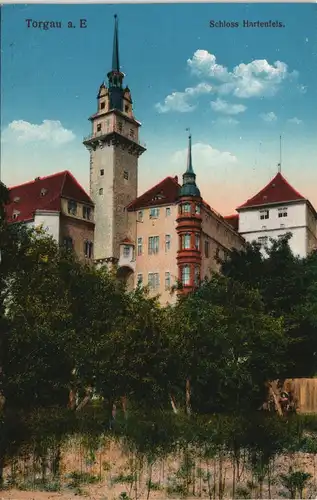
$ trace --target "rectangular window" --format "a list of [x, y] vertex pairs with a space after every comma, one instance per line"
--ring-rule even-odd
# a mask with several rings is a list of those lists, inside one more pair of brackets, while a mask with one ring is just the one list
[[92, 258], [93, 252], [93, 243], [90, 241], [86, 240], [84, 243], [84, 253], [86, 258]]
[[72, 250], [73, 248], [73, 241], [71, 237], [65, 237], [63, 240], [63, 244], [67, 251], [68, 250]]
[[209, 256], [209, 241], [207, 240], [205, 240], [205, 257], [208, 258]]
[[267, 245], [268, 241], [268, 236], [263, 236], [258, 238], [258, 242], [263, 246]]
[[152, 236], [154, 237], [149, 237], [148, 242], [148, 251], [149, 255], [156, 254], [158, 253], [159, 249], [159, 236]]
[[170, 288], [171, 284], [171, 277], [170, 272], [165, 272], [165, 290], [168, 290]]
[[98, 124], [97, 127], [97, 132], [101, 131], [101, 124]]
[[105, 107], [105, 102], [101, 102], [100, 107], [102, 109], [106, 108]]
[[198, 250], [200, 249], [200, 236], [197, 232], [195, 235], [195, 249]]
[[269, 218], [269, 210], [261, 210], [260, 213], [260, 220], [270, 219]]
[[151, 208], [149, 214], [149, 218], [152, 219], [157, 219], [159, 216], [159, 208], [154, 207], [156, 208]]
[[100, 176], [103, 176], [104, 174], [104, 169], [100, 169]]
[[191, 247], [191, 235], [188, 233], [184, 235], [182, 235], [181, 240], [181, 248], [184, 249], [190, 249]]
[[201, 210], [200, 205], [196, 205], [195, 212], [196, 210], [196, 214], [200, 214], [201, 212]]
[[128, 171], [125, 170], [123, 174], [125, 180], [128, 180], [129, 179], [129, 175]]
[[191, 211], [191, 207], [190, 203], [186, 203], [182, 205], [182, 213], [190, 213]]
[[159, 273], [149, 273], [148, 276], [148, 285], [150, 290], [157, 290], [159, 287]]
[[170, 216], [171, 214], [171, 209], [172, 208], [168, 207], [166, 209], [166, 217]]
[[118, 122], [117, 127], [119, 132], [122, 133], [123, 127], [122, 122]]
[[130, 254], [130, 246], [127, 246], [127, 245], [123, 247], [123, 257], [125, 258], [129, 258]]
[[137, 285], [139, 285], [139, 286], [143, 284], [143, 275], [144, 274], [141, 273], [137, 274]]
[[125, 112], [127, 113], [129, 110], [129, 106], [127, 105], [125, 105]]
[[91, 219], [91, 207], [83, 206], [83, 218], [89, 220]]
[[131, 128], [130, 131], [130, 135], [133, 139], [134, 137], [135, 133], [134, 129]]
[[143, 241], [142, 237], [139, 237], [137, 241], [137, 255], [140, 256], [142, 255], [143, 251]]
[[169, 251], [171, 246], [171, 235], [165, 235], [165, 252]]
[[182, 269], [182, 284], [183, 286], [187, 286], [190, 285], [190, 266], [188, 265], [184, 265]]
[[99, 191], [99, 195], [103, 195], [103, 188], [100, 188]]
[[285, 208], [279, 208], [278, 211], [278, 216], [279, 218], [286, 217], [287, 217], [288, 213], [287, 211], [287, 207], [283, 207]]
[[144, 213], [143, 210], [140, 210], [138, 213], [138, 220], [139, 222], [143, 222]]
[[76, 215], [77, 213], [77, 202], [73, 201], [74, 200], [69, 200], [68, 203], [68, 213], [72, 215]]
[[195, 271], [194, 280], [195, 286], [199, 286], [200, 282], [200, 268], [199, 266], [195, 266]]

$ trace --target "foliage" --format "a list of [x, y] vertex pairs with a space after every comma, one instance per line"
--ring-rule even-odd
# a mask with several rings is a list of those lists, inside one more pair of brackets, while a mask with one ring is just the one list
[[243, 250], [234, 250], [226, 261], [222, 262], [221, 270], [223, 274], [236, 280], [248, 287], [257, 290], [260, 294], [263, 300], [265, 311], [277, 318], [283, 318], [288, 342], [288, 348], [285, 358], [285, 370], [281, 365], [280, 378], [308, 377], [314, 375], [317, 371], [317, 252], [314, 252], [306, 258], [302, 259], [293, 255], [288, 244], [291, 233], [278, 240], [272, 240], [271, 245], [264, 255], [259, 244], [249, 242]]
[[171, 312], [169, 326], [173, 357], [177, 364], [177, 374], [180, 393], [181, 385], [189, 377], [192, 389], [192, 409], [200, 413], [243, 412], [259, 408], [265, 397], [265, 382], [278, 376], [282, 364], [286, 344], [283, 328], [283, 322], [266, 314], [261, 298], [257, 291], [247, 289], [235, 280], [215, 275], [212, 280], [204, 282], [196, 292], [181, 300]]

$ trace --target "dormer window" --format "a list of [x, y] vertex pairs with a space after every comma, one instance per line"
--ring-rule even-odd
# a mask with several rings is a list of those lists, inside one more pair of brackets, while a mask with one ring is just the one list
[[14, 211], [12, 215], [12, 219], [15, 220], [17, 219], [20, 214], [20, 212], [18, 211]]
[[77, 202], [73, 200], [69, 200], [68, 203], [68, 213], [75, 216], [77, 213]]
[[200, 214], [201, 212], [201, 210], [200, 205], [196, 205], [195, 210], [196, 214]]
[[15, 197], [13, 200], [14, 203], [18, 203], [20, 201], [20, 197]]
[[42, 188], [40, 194], [42, 197], [46, 195], [48, 191], [46, 188]]
[[261, 210], [260, 213], [260, 220], [270, 219], [269, 218], [269, 210]]
[[288, 213], [287, 207], [282, 207], [284, 208], [279, 208], [278, 211], [278, 216], [279, 218], [286, 217], [287, 217]]

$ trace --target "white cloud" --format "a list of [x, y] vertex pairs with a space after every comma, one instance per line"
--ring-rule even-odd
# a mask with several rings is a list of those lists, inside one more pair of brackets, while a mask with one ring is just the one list
[[237, 120], [231, 117], [227, 117], [229, 118], [220, 118], [213, 122], [213, 123], [217, 124], [233, 126], [238, 124], [241, 123]]
[[188, 59], [187, 62], [188, 65], [191, 69], [192, 73], [198, 76], [201, 76], [218, 79], [216, 80], [227, 82], [230, 77], [230, 74], [227, 69], [223, 66], [216, 63], [216, 59], [215, 55], [211, 54], [205, 50], [197, 50], [194, 54], [192, 59]]
[[193, 111], [197, 106], [191, 102], [196, 98], [201, 95], [210, 93], [213, 91], [213, 87], [206, 83], [202, 82], [195, 87], [186, 88], [184, 92], [174, 92], [166, 97], [163, 104], [157, 103], [155, 106], [159, 113], [165, 113], [171, 111], [185, 112], [189, 112]]
[[289, 118], [288, 122], [294, 124], [298, 125], [302, 123], [302, 120], [301, 120], [296, 117], [294, 117], [290, 119]]
[[191, 98], [194, 94], [196, 97], [201, 93], [217, 92], [220, 95], [232, 95], [239, 98], [245, 98], [272, 96], [275, 95], [284, 81], [297, 78], [299, 72], [295, 71], [290, 72], [286, 63], [279, 61], [275, 61], [272, 65], [266, 60], [254, 60], [246, 64], [242, 63], [234, 67], [231, 72], [227, 67], [217, 63], [215, 55], [210, 53], [206, 50], [199, 49], [195, 51], [192, 58], [186, 61], [193, 75], [197, 76], [203, 79], [209, 79], [213, 80], [213, 86], [211, 87], [206, 83], [202, 84], [205, 89], [210, 89], [205, 92], [195, 92], [196, 87], [192, 88], [188, 88], [183, 92], [175, 92], [166, 97], [163, 104], [157, 103], [156, 108], [159, 112], [164, 113], [170, 111], [188, 112], [196, 109], [196, 104], [191, 104]]
[[[219, 151], [208, 144], [200, 143], [195, 143], [192, 148], [192, 152], [194, 168], [196, 174], [204, 174], [204, 177], [208, 176], [208, 169], [213, 169], [217, 167], [223, 167], [237, 163], [237, 158], [232, 153]], [[184, 149], [173, 154], [171, 161], [173, 165], [177, 165], [182, 173], [186, 164], [187, 153], [187, 149]], [[202, 185], [201, 180], [198, 184]]]
[[247, 109], [245, 105], [239, 104], [231, 104], [221, 99], [217, 98], [216, 101], [212, 101], [210, 104], [212, 109], [217, 112], [222, 113], [229, 115], [235, 115], [243, 112]]
[[266, 122], [273, 122], [277, 120], [277, 117], [274, 112], [270, 112], [262, 114], [259, 116]]
[[60, 121], [48, 120], [43, 120], [42, 124], [33, 124], [23, 120], [13, 120], [3, 132], [4, 141], [7, 142], [11, 139], [17, 140], [17, 141], [22, 143], [37, 142], [49, 142], [55, 145], [61, 145], [72, 141], [75, 137], [73, 132], [63, 127]]

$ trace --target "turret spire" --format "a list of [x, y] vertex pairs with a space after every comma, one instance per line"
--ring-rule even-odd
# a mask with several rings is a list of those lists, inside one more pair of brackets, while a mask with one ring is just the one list
[[191, 136], [190, 129], [187, 129], [188, 132], [189, 130], [188, 143], [188, 155], [187, 164], [187, 168], [186, 172], [189, 173], [194, 174], [192, 163], [192, 151]]
[[200, 192], [196, 184], [196, 176], [193, 169], [192, 160], [192, 151], [191, 134], [189, 129], [185, 129], [189, 132], [188, 142], [188, 146], [187, 167], [186, 171], [183, 175], [183, 184], [180, 190], [180, 196], [189, 196], [200, 197]]
[[116, 14], [114, 15], [115, 23], [114, 32], [113, 45], [112, 66], [112, 71], [119, 72], [120, 72], [119, 55], [119, 51], [118, 30], [118, 19]]

